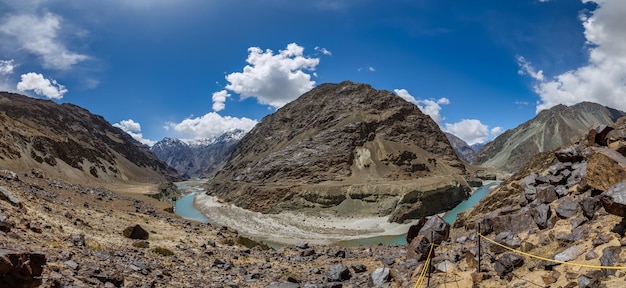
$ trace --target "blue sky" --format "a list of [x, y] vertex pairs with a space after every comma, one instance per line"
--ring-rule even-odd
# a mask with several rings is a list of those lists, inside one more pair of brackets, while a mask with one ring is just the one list
[[534, 117], [538, 111], [561, 103], [569, 105], [584, 101], [592, 101], [625, 110], [626, 48], [626, 19], [626, 0], [510, 0], [459, 1], [445, 0], [404, 1], [342, 0], [298, 1], [276, 0], [242, 1], [183, 0], [85, 1], [2, 0], [0, 8], [0, 89], [63, 103], [73, 103], [104, 117], [144, 143], [150, 144], [165, 137], [191, 139], [214, 136], [224, 131], [237, 128], [249, 129], [265, 116], [318, 84], [348, 80], [370, 84], [375, 88], [389, 90], [419, 106], [446, 130], [454, 133], [471, 144], [485, 141]]

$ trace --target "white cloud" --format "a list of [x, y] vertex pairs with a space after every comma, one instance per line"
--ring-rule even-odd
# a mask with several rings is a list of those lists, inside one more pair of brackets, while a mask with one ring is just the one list
[[11, 60], [0, 60], [0, 76], [3, 76], [8, 75], [13, 73], [16, 66], [13, 59], [9, 59]]
[[0, 32], [13, 37], [20, 47], [24, 50], [36, 55], [41, 58], [44, 67], [54, 69], [65, 70], [78, 63], [87, 59], [88, 56], [72, 52], [67, 49], [65, 44], [60, 41], [57, 36], [62, 24], [62, 18], [51, 13], [47, 13], [40, 17], [32, 14], [10, 15], [5, 18], [0, 25]]
[[215, 92], [212, 94], [212, 98], [213, 104], [212, 106], [213, 110], [217, 112], [223, 110], [225, 107], [225, 102], [227, 98], [231, 96], [226, 90], [220, 90], [222, 91]]
[[624, 98], [626, 94], [626, 37], [624, 37], [624, 29], [626, 25], [626, 1], [616, 0], [582, 0], [583, 3], [592, 2], [596, 3], [597, 7], [590, 16], [581, 16], [584, 32], [589, 47], [588, 61], [586, 65], [573, 70], [567, 71], [548, 80], [533, 76], [528, 70], [524, 70], [537, 81], [533, 89], [540, 97], [537, 107], [537, 112], [561, 104], [570, 105], [585, 101], [595, 102], [626, 111], [626, 102]]
[[532, 78], [538, 81], [542, 81], [545, 79], [542, 70], [536, 71], [534, 67], [522, 56], [517, 56], [516, 59], [520, 68], [518, 71], [519, 76], [520, 75], [528, 75]]
[[488, 138], [489, 134], [488, 126], [483, 124], [479, 120], [473, 119], [464, 119], [458, 122], [450, 124], [451, 123], [446, 123], [445, 126], [444, 131], [451, 133], [465, 141], [467, 144], [471, 145], [484, 142]]
[[129, 120], [123, 120], [117, 123], [113, 124], [114, 127], [117, 127], [121, 129], [132, 137], [139, 142], [145, 145], [150, 146], [152, 146], [157, 142], [152, 140], [144, 138], [141, 132], [141, 125], [133, 120], [131, 119], [127, 119]]
[[499, 135], [503, 132], [503, 128], [499, 126], [495, 127], [490, 130], [491, 135], [494, 137], [498, 136]]
[[167, 123], [165, 127], [167, 130], [171, 129], [183, 135], [179, 138], [196, 139], [208, 138], [218, 136], [225, 132], [237, 129], [241, 129], [245, 131], [251, 130], [258, 121], [247, 118], [239, 118], [228, 116], [222, 116], [215, 112], [211, 112], [200, 117], [192, 118], [188, 118], [179, 123]]
[[328, 56], [332, 56], [332, 52], [328, 50], [327, 49], [322, 47], [316, 46], [314, 49], [314, 50], [319, 52], [323, 54]]
[[53, 79], [47, 79], [41, 74], [31, 72], [21, 75], [21, 80], [16, 87], [18, 91], [25, 91], [32, 90], [38, 95], [46, 97], [52, 99], [62, 99], [64, 94], [68, 92], [66, 88]]
[[240, 95], [241, 99], [252, 97], [256, 98], [259, 103], [268, 105], [278, 108], [293, 100], [314, 87], [315, 82], [311, 80], [311, 76], [310, 72], [314, 71], [319, 62], [319, 58], [312, 58], [304, 56], [304, 48], [295, 43], [287, 44], [286, 50], [280, 50], [276, 55], [272, 50], [268, 49], [264, 51], [260, 48], [251, 46], [248, 50], [249, 54], [246, 60], [248, 64], [243, 68], [243, 72], [235, 72], [226, 76], [226, 79], [229, 83], [225, 88]]
[[449, 99], [445, 98], [441, 98], [436, 100], [432, 99], [418, 100], [413, 96], [405, 89], [394, 89], [394, 92], [400, 97], [404, 99], [409, 102], [413, 103], [419, 107], [422, 112], [430, 116], [433, 120], [439, 124], [445, 119], [440, 113], [442, 109], [440, 105], [445, 105], [450, 104]]

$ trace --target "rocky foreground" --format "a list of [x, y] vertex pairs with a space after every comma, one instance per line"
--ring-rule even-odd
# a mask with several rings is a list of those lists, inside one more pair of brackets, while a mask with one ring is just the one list
[[398, 245], [384, 245], [368, 247], [342, 247], [314, 246], [302, 243], [275, 250], [264, 250], [255, 242], [240, 236], [234, 229], [184, 220], [168, 212], [159, 210], [141, 201], [119, 195], [104, 189], [68, 184], [47, 178], [37, 170], [18, 174], [4, 169], [0, 174], [0, 287], [364, 287], [375, 284], [385, 287], [409, 287], [415, 282], [414, 271], [421, 264], [415, 259], [407, 258], [405, 247]]

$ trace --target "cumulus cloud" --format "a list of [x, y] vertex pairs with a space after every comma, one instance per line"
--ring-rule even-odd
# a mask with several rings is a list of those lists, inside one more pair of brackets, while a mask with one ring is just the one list
[[488, 138], [489, 134], [488, 126], [481, 123], [481, 121], [474, 119], [464, 119], [460, 121], [452, 124], [448, 123], [445, 124], [444, 131], [451, 133], [460, 138], [464, 140], [467, 144], [471, 145], [484, 142]]
[[66, 88], [53, 79], [47, 79], [41, 74], [31, 72], [21, 75], [21, 81], [17, 83], [17, 90], [22, 92], [30, 90], [34, 91], [37, 95], [45, 97], [51, 99], [62, 99], [64, 94], [68, 92]]
[[[279, 50], [276, 54], [270, 49], [263, 50], [258, 47], [249, 47], [248, 52], [247, 63], [242, 72], [235, 72], [227, 75], [226, 79], [229, 83], [224, 89], [239, 94], [241, 99], [252, 97], [257, 99], [260, 104], [268, 105], [278, 108], [293, 100], [314, 87], [315, 82], [311, 80], [312, 74], [319, 62], [319, 58], [312, 58], [304, 55], [304, 48], [295, 43], [287, 44], [286, 50]], [[223, 102], [217, 106], [220, 110], [224, 108]], [[223, 92], [218, 95], [219, 100]]]
[[257, 121], [245, 117], [241, 118], [226, 116], [222, 116], [214, 112], [210, 112], [200, 117], [192, 118], [188, 118], [179, 123], [167, 123], [165, 127], [168, 130], [172, 130], [182, 135], [180, 138], [195, 139], [211, 138], [220, 135], [226, 131], [231, 131], [237, 129], [248, 131], [252, 129], [257, 123]]
[[328, 56], [332, 56], [332, 52], [328, 50], [327, 49], [322, 47], [316, 46], [314, 49], [314, 50], [319, 52], [323, 54]]
[[493, 128], [490, 131], [491, 135], [494, 137], [495, 137], [499, 135], [503, 132], [503, 128], [498, 126]]
[[419, 107], [422, 112], [430, 116], [435, 122], [440, 123], [445, 119], [440, 113], [442, 108], [441, 105], [446, 105], [450, 103], [449, 99], [445, 98], [436, 99], [417, 99], [413, 96], [405, 89], [394, 89], [395, 94], [409, 102], [413, 103]]
[[214, 92], [212, 95], [212, 100], [213, 102], [212, 109], [217, 112], [223, 110], [225, 107], [225, 102], [227, 98], [231, 96], [226, 90], [220, 90], [222, 91]]
[[131, 119], [123, 120], [117, 123], [113, 124], [113, 126], [121, 129], [132, 137], [139, 142], [145, 145], [152, 146], [157, 142], [152, 140], [144, 138], [141, 132], [141, 125], [137, 122]]
[[13, 59], [9, 59], [11, 60], [0, 60], [0, 76], [5, 76], [13, 73], [16, 66]]
[[69, 51], [64, 43], [58, 39], [58, 35], [62, 22], [62, 18], [51, 13], [47, 13], [42, 16], [37, 16], [33, 14], [10, 15], [5, 18], [0, 25], [0, 32], [14, 38], [15, 40], [22, 49], [38, 56], [42, 61], [45, 68], [65, 70], [78, 63], [87, 59], [88, 56]]
[[[584, 28], [584, 35], [588, 44], [588, 61], [586, 65], [560, 74], [550, 79], [542, 79], [527, 73], [537, 81], [533, 90], [541, 97], [536, 108], [537, 112], [547, 109], [559, 104], [571, 105], [584, 101], [591, 101], [626, 111], [626, 102], [623, 97], [626, 93], [626, 38], [623, 33], [626, 25], [626, 1], [614, 0], [582, 0], [583, 3], [593, 2], [597, 4], [596, 9], [587, 16], [580, 17]], [[534, 69], [528, 70], [522, 64], [521, 68], [525, 71], [538, 71]], [[529, 68], [531, 63], [526, 62]]]

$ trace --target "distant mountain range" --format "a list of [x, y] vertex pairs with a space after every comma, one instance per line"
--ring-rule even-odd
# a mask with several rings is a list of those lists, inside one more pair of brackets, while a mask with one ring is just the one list
[[510, 172], [516, 172], [525, 162], [538, 153], [552, 150], [580, 139], [586, 135], [590, 128], [599, 125], [611, 125], [619, 118], [626, 115], [625, 112], [590, 102], [583, 102], [572, 106], [558, 105], [546, 110], [541, 111], [537, 116], [513, 129], [506, 131], [484, 146], [475, 157], [473, 164], [493, 167]]
[[119, 128], [114, 127], [102, 117], [91, 113], [87, 110], [72, 104], [57, 104], [51, 101], [38, 99], [11, 93], [0, 92], [0, 167], [16, 171], [30, 171], [34, 169], [44, 173], [48, 177], [68, 180], [74, 182], [101, 182], [112, 183], [120, 181], [145, 182], [156, 183], [183, 179], [178, 173], [152, 154], [147, 146], [140, 143]]
[[463, 140], [453, 134], [448, 132], [444, 132], [448, 140], [452, 146], [457, 156], [467, 163], [471, 163], [475, 157], [477, 153], [484, 144], [483, 143], [471, 145], [469, 145]]
[[237, 144], [246, 133], [246, 131], [238, 129], [232, 131], [228, 131], [216, 137], [198, 140], [184, 141], [179, 139], [169, 138], [165, 138], [154, 145], [151, 150], [158, 158], [162, 160], [182, 174], [194, 178], [205, 178], [212, 174], [228, 157]]

